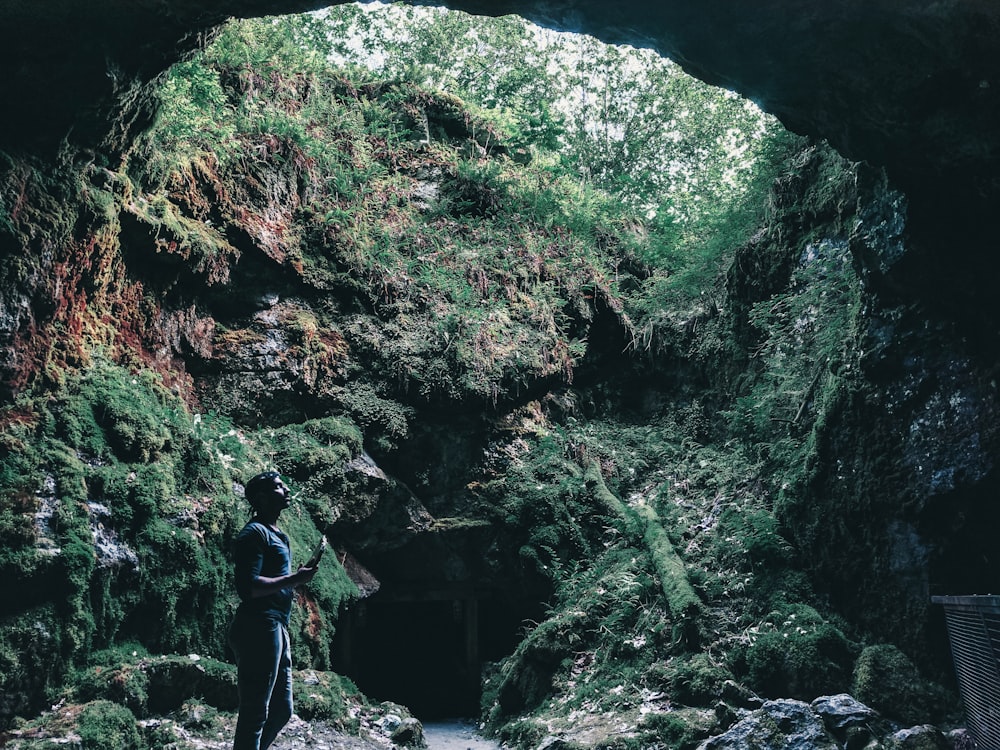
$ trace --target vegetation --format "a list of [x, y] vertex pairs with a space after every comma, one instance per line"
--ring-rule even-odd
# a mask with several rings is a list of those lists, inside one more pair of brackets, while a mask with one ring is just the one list
[[[555, 732], [582, 747], [690, 747], [722, 729], [726, 711], [710, 711], [736, 694], [802, 698], [854, 689], [891, 715], [916, 702], [930, 714], [936, 707], [885, 677], [913, 666], [831, 612], [806, 575], [810, 544], [831, 532], [810, 501], [830, 427], [854, 385], [863, 291], [850, 257], [857, 187], [853, 165], [784, 133], [744, 102], [697, 84], [647, 53], [545, 34], [511, 18], [482, 23], [457, 14], [386, 9], [407, 18], [409, 37], [384, 37], [392, 17], [345, 5], [319, 15], [231, 23], [202, 53], [172, 68], [160, 82], [158, 120], [116, 172], [91, 166], [77, 178], [86, 203], [77, 218], [102, 272], [63, 297], [38, 347], [47, 369], [0, 418], [0, 568], [16, 605], [0, 617], [0, 680], [21, 717], [63, 698], [74, 707], [47, 719], [76, 731], [85, 747], [103, 734], [116, 747], [170, 746], [182, 727], [216, 731], [234, 705], [224, 636], [235, 605], [228, 581], [230, 541], [246, 516], [237, 485], [262, 468], [279, 467], [298, 499], [281, 520], [299, 560], [335, 522], [362, 523], [394, 492], [459, 526], [491, 528], [517, 552], [504, 562], [553, 595], [543, 620], [527, 628], [513, 653], [490, 667], [482, 713], [499, 737], [526, 747]], [[337, 613], [359, 593], [341, 566], [323, 566], [296, 608], [292, 628], [302, 717], [358, 731], [356, 687], [330, 671]], [[330, 63], [351, 56], [343, 40], [364, 49], [368, 68]], [[634, 729], [613, 737], [599, 719], [610, 712]], [[173, 722], [140, 734], [135, 720], [163, 714]], [[400, 474], [379, 479], [374, 460]], [[31, 231], [8, 219], [5, 234]], [[22, 723], [22, 738], [46, 724]]]
[[[33, 693], [55, 689], [91, 653], [126, 641], [156, 653], [225, 653], [225, 636], [234, 608], [229, 579], [229, 542], [247, 515], [229, 488], [267, 464], [261, 445], [279, 462], [284, 458], [267, 439], [244, 433], [238, 458], [227, 453], [232, 428], [224, 419], [194, 421], [184, 405], [152, 376], [96, 359], [86, 371], [68, 376], [62, 389], [19, 405], [20, 420], [8, 424], [4, 462], [4, 497], [21, 499], [17, 517], [7, 509], [11, 530], [2, 563], [4, 575], [10, 575], [14, 607], [5, 613], [0, 645], [4, 654], [3, 683]], [[353, 586], [337, 567], [324, 568], [310, 594], [318, 608], [308, 623], [300, 611], [296, 624], [299, 663], [326, 666], [329, 659], [322, 633], [333, 626], [327, 616], [352, 594]], [[318, 536], [316, 523], [308, 515], [292, 513], [286, 524], [297, 558], [304, 558]], [[142, 613], [156, 611], [154, 620]]]

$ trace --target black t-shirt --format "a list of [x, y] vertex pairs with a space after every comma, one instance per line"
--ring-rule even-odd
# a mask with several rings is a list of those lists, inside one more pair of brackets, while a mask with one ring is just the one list
[[235, 578], [236, 588], [241, 600], [238, 612], [240, 616], [259, 615], [288, 624], [294, 588], [289, 586], [267, 596], [253, 598], [251, 592], [254, 580], [259, 576], [273, 578], [291, 574], [291, 555], [288, 537], [282, 532], [257, 521], [251, 521], [239, 533], [235, 542]]

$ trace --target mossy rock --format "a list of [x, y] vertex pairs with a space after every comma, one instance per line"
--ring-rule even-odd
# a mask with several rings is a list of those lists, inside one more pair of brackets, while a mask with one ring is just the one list
[[195, 660], [190, 657], [161, 657], [150, 662], [147, 668], [150, 681], [150, 709], [154, 714], [178, 709], [190, 696], [200, 696], [211, 706], [224, 710], [235, 710], [238, 705], [235, 667], [213, 659], [201, 658]]
[[905, 724], [918, 724], [954, 713], [959, 710], [956, 697], [941, 686], [922, 677], [913, 662], [897, 647], [891, 644], [879, 644], [866, 647], [860, 655], [854, 668], [852, 694], [855, 698], [877, 710], [888, 718], [898, 720]]
[[719, 728], [715, 715], [708, 711], [692, 709], [681, 709], [663, 713], [650, 713], [643, 717], [638, 726], [645, 747], [655, 746], [663, 746], [678, 750], [692, 750]]
[[216, 709], [230, 711], [237, 709], [238, 703], [235, 668], [231, 665], [209, 658], [185, 656], [161, 656], [149, 658], [140, 657], [114, 664], [91, 666], [81, 672], [75, 689], [77, 699], [85, 700], [110, 700], [126, 706], [139, 717], [163, 714], [178, 710], [192, 697], [198, 697]]
[[0, 702], [0, 722], [14, 715], [28, 716], [42, 709], [46, 704], [46, 694], [52, 685], [57, 684], [64, 678], [68, 661], [58, 646], [64, 637], [66, 627], [59, 619], [60, 612], [52, 605], [30, 609], [17, 615], [0, 619], [0, 683], [2, 687]]
[[78, 675], [74, 693], [78, 700], [109, 700], [127, 707], [137, 716], [142, 717], [147, 714], [149, 695], [149, 676], [136, 664], [123, 664], [115, 668], [100, 666], [93, 666], [83, 670]]
[[712, 706], [721, 698], [724, 683], [733, 677], [729, 670], [713, 663], [707, 654], [701, 653], [682, 660], [675, 660], [668, 666], [666, 678], [671, 700], [689, 706]]
[[[50, 710], [30, 720], [16, 719], [1, 736], [0, 744], [13, 750], [50, 750], [67, 747], [77, 750], [146, 750], [150, 746], [143, 737], [134, 714], [126, 707], [113, 701], [100, 699], [83, 703], [69, 703], [62, 701]], [[164, 745], [154, 744], [157, 750]]]
[[734, 651], [732, 661], [733, 671], [753, 689], [762, 695], [770, 697], [788, 697], [808, 701], [818, 696], [847, 692], [850, 686], [852, 669], [857, 647], [833, 624], [825, 620], [813, 609], [805, 605], [792, 605], [785, 610], [773, 612], [764, 625], [771, 628], [758, 633], [750, 645]]
[[[548, 735], [547, 727], [539, 720], [532, 718], [521, 718], [501, 725], [497, 729], [496, 738], [507, 746], [514, 747], [537, 747], [541, 745]], [[554, 746], [552, 750], [558, 750]]]
[[323, 720], [331, 723], [347, 731], [357, 731], [361, 725], [357, 716], [352, 716], [348, 709], [351, 704], [361, 699], [360, 691], [350, 680], [335, 673], [310, 670], [293, 673], [295, 704], [295, 709], [298, 716], [307, 721]]
[[77, 728], [83, 750], [143, 750], [146, 746], [139, 731], [134, 714], [126, 707], [120, 704], [105, 700], [97, 700], [85, 705], [79, 714]]

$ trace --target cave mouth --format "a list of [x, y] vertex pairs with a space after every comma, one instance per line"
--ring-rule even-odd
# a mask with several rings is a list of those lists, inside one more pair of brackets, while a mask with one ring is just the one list
[[342, 613], [334, 640], [334, 669], [350, 678], [364, 694], [374, 701], [390, 701], [407, 707], [421, 721], [479, 717], [484, 667], [512, 653], [521, 638], [525, 621], [540, 619], [543, 607], [539, 601], [461, 586], [447, 586], [436, 589], [408, 589], [387, 587]]

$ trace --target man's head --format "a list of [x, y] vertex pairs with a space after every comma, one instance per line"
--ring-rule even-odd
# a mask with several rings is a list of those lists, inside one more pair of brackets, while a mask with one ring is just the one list
[[288, 507], [290, 494], [277, 471], [267, 471], [256, 475], [246, 483], [244, 493], [246, 499], [256, 514], [277, 516], [284, 508]]

